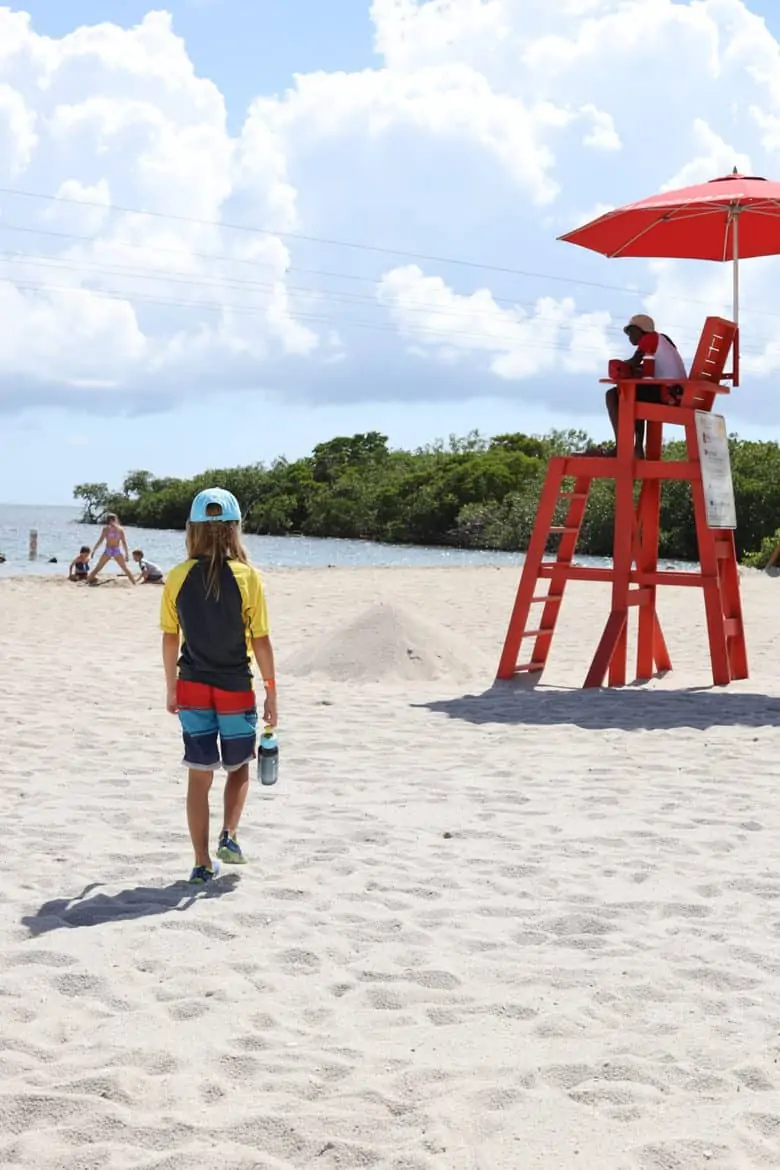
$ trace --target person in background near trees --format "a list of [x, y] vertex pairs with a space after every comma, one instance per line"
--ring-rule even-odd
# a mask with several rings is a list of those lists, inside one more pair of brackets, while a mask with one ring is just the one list
[[164, 584], [164, 576], [162, 570], [154, 563], [144, 558], [143, 550], [135, 549], [132, 553], [132, 557], [134, 561], [138, 566], [140, 571], [137, 580], [138, 583]]
[[266, 725], [276, 726], [277, 710], [273, 657], [264, 589], [259, 572], [250, 564], [241, 538], [241, 512], [236, 498], [224, 489], [212, 488], [200, 492], [192, 502], [186, 534], [188, 559], [168, 572], [161, 603], [162, 653], [165, 677], [167, 711], [179, 715], [184, 745], [183, 763], [188, 769], [187, 817], [194, 853], [194, 864], [189, 881], [194, 884], [208, 883], [216, 877], [219, 863], [212, 861], [209, 846], [209, 794], [219, 762], [227, 773], [223, 802], [224, 810], [216, 857], [227, 864], [243, 864], [245, 859], [236, 837], [248, 790], [250, 765], [256, 756], [257, 709], [252, 679], [252, 654], [256, 660], [266, 689], [262, 716]]
[[[623, 329], [631, 344], [636, 347], [635, 352], [628, 362], [636, 378], [656, 376], [661, 379], [686, 380], [687, 373], [684, 363], [674, 343], [667, 335], [658, 333], [653, 319], [645, 314], [636, 314]], [[662, 386], [649, 383], [636, 386], [636, 401], [657, 404], [662, 403]], [[607, 410], [616, 438], [618, 429], [619, 396], [617, 387], [612, 387], [605, 393]], [[644, 458], [644, 420], [637, 420], [635, 427], [635, 454], [637, 458]]]
[[79, 582], [87, 581], [90, 571], [89, 561], [90, 557], [90, 550], [89, 546], [81, 546], [79, 553], [69, 566], [69, 580]]
[[105, 548], [97, 564], [88, 577], [89, 584], [93, 584], [101, 570], [110, 560], [114, 560], [119, 568], [124, 572], [134, 586], [137, 582], [128, 564], [129, 554], [127, 541], [125, 533], [116, 514], [111, 513], [106, 516], [106, 523], [91, 553], [93, 559], [101, 544], [105, 541]]
[[778, 542], [772, 552], [764, 568], [767, 570], [776, 566], [778, 559], [780, 559], [780, 542]]

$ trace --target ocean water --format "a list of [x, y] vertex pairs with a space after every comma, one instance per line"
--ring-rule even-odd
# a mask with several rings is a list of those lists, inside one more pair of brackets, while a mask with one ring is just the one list
[[[252, 561], [259, 567], [410, 567], [523, 565], [524, 553], [381, 544], [368, 541], [244, 535], [245, 542]], [[99, 526], [79, 524], [80, 509], [68, 506], [0, 505], [0, 551], [7, 559], [0, 567], [0, 576], [67, 574], [69, 564], [83, 543], [93, 546], [101, 530]], [[186, 556], [183, 531], [140, 529], [126, 526], [129, 549], [142, 548], [148, 558], [167, 570]], [[574, 561], [584, 565], [609, 566], [610, 558], [576, 556]], [[33, 528], [38, 531], [38, 556], [33, 562], [29, 558], [29, 533]], [[659, 568], [691, 571], [698, 566], [681, 562], [661, 561]], [[110, 564], [107, 573], [116, 572]]]
[[[524, 554], [377, 544], [366, 541], [259, 536], [248, 534], [244, 538], [251, 558], [259, 567], [310, 567], [325, 566], [354, 567], [478, 565], [522, 564]], [[63, 575], [82, 544], [94, 545], [101, 527], [78, 524], [80, 509], [66, 506], [0, 505], [0, 551], [7, 559], [0, 567], [0, 577], [24, 574], [45, 575]], [[165, 570], [185, 557], [184, 533], [180, 531], [127, 528], [129, 548], [139, 547]], [[38, 531], [38, 558], [32, 562], [28, 555], [30, 529]], [[114, 566], [107, 566], [106, 573], [116, 572]], [[47, 563], [52, 556], [58, 560], [55, 564]]]

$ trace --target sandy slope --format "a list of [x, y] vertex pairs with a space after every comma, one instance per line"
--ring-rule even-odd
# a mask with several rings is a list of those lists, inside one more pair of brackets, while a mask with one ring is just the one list
[[[683, 592], [665, 598], [665, 628], [677, 670], [646, 689], [584, 694], [578, 691], [606, 609], [602, 588], [571, 587], [544, 689], [522, 693], [490, 687], [516, 582], [514, 571], [460, 570], [288, 571], [267, 577], [280, 670], [282, 773], [273, 799], [253, 790], [242, 840], [254, 864], [200, 897], [176, 883], [190, 868], [176, 722], [162, 710], [155, 591], [110, 584], [96, 591], [37, 579], [0, 582], [0, 772], [5, 850], [0, 899], [0, 1166], [28, 1170], [289, 1170], [733, 1170], [780, 1165], [780, 826], [777, 639], [780, 582], [750, 575], [744, 581], [753, 679], [726, 692], [710, 691], [700, 597]], [[347, 630], [332, 682], [323, 648], [336, 629]], [[319, 670], [307, 676], [304, 649]]]

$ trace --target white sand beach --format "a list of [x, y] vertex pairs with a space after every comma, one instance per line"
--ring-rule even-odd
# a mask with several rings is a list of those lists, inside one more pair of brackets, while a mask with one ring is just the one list
[[155, 590], [113, 582], [96, 590], [32, 578], [0, 581], [0, 788], [4, 844], [0, 907], [0, 1166], [18, 1170], [641, 1170], [749, 1170], [780, 1165], [780, 673], [777, 666], [780, 582], [752, 573], [742, 579], [752, 679], [724, 690], [711, 690], [701, 595], [685, 589], [662, 594], [661, 607], [675, 673], [642, 688], [583, 693], [580, 688], [606, 614], [607, 588], [571, 585], [543, 686], [534, 692], [492, 683], [517, 581], [517, 569], [287, 570], [266, 575], [279, 671], [281, 778], [270, 798], [253, 786], [241, 837], [252, 864], [200, 894], [181, 884], [191, 867], [178, 724], [164, 709]]

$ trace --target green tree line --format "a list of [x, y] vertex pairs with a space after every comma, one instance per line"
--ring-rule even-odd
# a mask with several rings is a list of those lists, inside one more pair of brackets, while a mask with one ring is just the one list
[[[209, 470], [191, 479], [159, 477], [141, 469], [129, 473], [118, 491], [101, 482], [76, 485], [73, 496], [83, 504], [82, 521], [94, 523], [115, 511], [126, 525], [183, 530], [193, 494], [215, 483], [233, 492], [241, 503], [248, 533], [362, 539], [386, 542], [522, 551], [529, 541], [548, 459], [555, 454], [581, 454], [591, 443], [582, 431], [554, 431], [540, 438], [517, 433], [485, 437], [476, 432], [409, 451], [389, 449], [387, 437], [375, 431], [338, 438], [316, 445], [310, 455], [292, 462], [280, 457], [270, 464]], [[755, 442], [729, 437], [738, 522], [736, 537], [740, 560], [761, 566], [769, 556], [780, 524], [780, 446], [773, 442]], [[681, 481], [666, 481], [662, 490], [660, 554], [667, 559], [695, 560], [697, 554], [689, 485]], [[614, 485], [610, 480], [594, 481], [577, 551], [586, 555], [611, 555]], [[663, 458], [685, 458], [683, 442], [667, 443]]]

